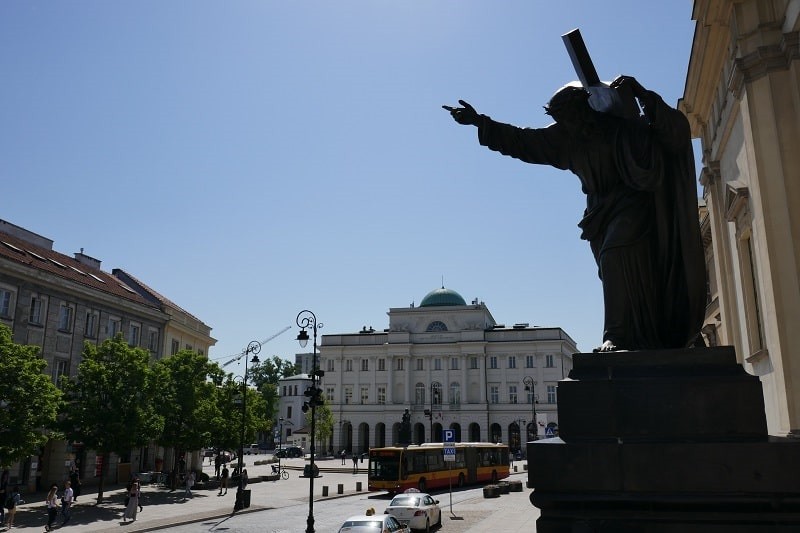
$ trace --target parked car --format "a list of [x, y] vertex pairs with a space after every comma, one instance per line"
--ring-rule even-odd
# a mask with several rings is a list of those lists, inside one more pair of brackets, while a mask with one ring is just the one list
[[389, 514], [382, 515], [357, 515], [347, 518], [338, 531], [340, 533], [410, 533], [410, 529], [405, 525], [401, 524], [395, 517]]
[[243, 453], [247, 455], [254, 454], [258, 454], [262, 452], [258, 443], [253, 443], [255, 444], [249, 444], [251, 445], [245, 447]]
[[291, 447], [281, 448], [275, 452], [275, 457], [280, 458], [300, 458], [305, 456], [304, 452], [302, 448], [295, 446], [289, 446]]
[[420, 492], [416, 489], [409, 489], [403, 493], [396, 495], [391, 501], [385, 512], [396, 517], [401, 523], [406, 524], [413, 530], [431, 531], [432, 527], [441, 527], [441, 510], [437, 501], [429, 494]]

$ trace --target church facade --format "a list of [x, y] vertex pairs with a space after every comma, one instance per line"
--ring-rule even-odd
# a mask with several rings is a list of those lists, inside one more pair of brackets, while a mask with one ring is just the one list
[[709, 345], [733, 345], [744, 368], [762, 381], [769, 434], [800, 437], [800, 359], [797, 352], [800, 345], [800, 211], [800, 152], [796, 147], [800, 131], [800, 3], [796, 0], [759, 1], [695, 0], [692, 16], [696, 24], [684, 95], [679, 105], [689, 119], [693, 135], [702, 142], [703, 167], [700, 178], [704, 202], [701, 217], [709, 278], [709, 296], [704, 333]]

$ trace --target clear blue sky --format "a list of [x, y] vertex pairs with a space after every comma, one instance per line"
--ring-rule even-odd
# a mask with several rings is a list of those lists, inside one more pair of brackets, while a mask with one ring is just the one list
[[[225, 358], [293, 323], [299, 310], [312, 309], [328, 334], [388, 327], [387, 309], [407, 306], [441, 284], [486, 303], [498, 322], [563, 327], [586, 352], [602, 341], [602, 297], [593, 259], [576, 226], [585, 203], [574, 175], [505, 158], [478, 145], [474, 128], [456, 125], [440, 106], [464, 99], [497, 120], [535, 127], [549, 123], [541, 108], [559, 86], [576, 78], [560, 36], [579, 26], [602, 79], [629, 73], [674, 105], [683, 92], [692, 37], [691, 2], [524, 0], [496, 2], [467, 0], [345, 1], [74, 1], [6, 0], [0, 3], [0, 167], [3, 186], [1, 218], [55, 240], [55, 250], [70, 255], [80, 249], [103, 261], [104, 271], [119, 267], [135, 275], [211, 326], [218, 342], [210, 357]], [[265, 345], [262, 354], [292, 358], [299, 350], [296, 327]]]

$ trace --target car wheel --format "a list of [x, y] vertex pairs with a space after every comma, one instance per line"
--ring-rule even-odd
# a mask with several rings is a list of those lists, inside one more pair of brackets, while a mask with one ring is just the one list
[[426, 533], [430, 533], [431, 532], [430, 523], [429, 519], [426, 519], [425, 531]]
[[440, 529], [442, 525], [441, 512], [441, 510], [439, 510], [438, 519], [436, 524], [436, 527]]

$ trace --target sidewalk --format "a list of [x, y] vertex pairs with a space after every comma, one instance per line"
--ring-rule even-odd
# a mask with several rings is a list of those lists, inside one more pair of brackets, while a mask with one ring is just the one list
[[[107, 531], [124, 527], [125, 533], [151, 531], [223, 517], [233, 514], [237, 487], [229, 488], [226, 496], [217, 496], [218, 490], [194, 490], [192, 499], [184, 500], [184, 491], [182, 487], [172, 492], [165, 488], [153, 485], [142, 486], [143, 511], [139, 513], [135, 522], [122, 522], [126, 488], [120, 484], [105, 487], [103, 503], [97, 505], [97, 487], [86, 487], [74, 505], [71, 519], [65, 530], [71, 529], [82, 532]], [[530, 489], [522, 492], [506, 494], [499, 498], [488, 499], [476, 498], [453, 506], [454, 519], [448, 504], [442, 499], [443, 522], [463, 521], [464, 530], [475, 533], [496, 531], [501, 523], [504, 531], [535, 531], [535, 521], [539, 513], [529, 502]], [[270, 465], [253, 466], [252, 462], [265, 459], [265, 455], [245, 456], [245, 463], [251, 482], [247, 487], [251, 492], [251, 506], [236, 513], [249, 513], [294, 504], [298, 498], [308, 498], [308, 484], [285, 481], [254, 482], [255, 478], [270, 474]], [[323, 476], [315, 487], [315, 501], [367, 493], [367, 476], [362, 464], [358, 475], [353, 474], [349, 464], [343, 468], [336, 458], [317, 462]], [[26, 503], [19, 506], [13, 529], [33, 528], [42, 531], [47, 520], [45, 493], [25, 494]], [[281, 461], [290, 471], [293, 478], [301, 473], [306, 461], [298, 458]], [[518, 462], [518, 471], [509, 478], [522, 480], [524, 487], [527, 474]], [[203, 464], [203, 472], [213, 475], [213, 466]], [[323, 485], [328, 487], [328, 498], [321, 497]], [[340, 483], [344, 493], [337, 494]], [[55, 525], [62, 523], [59, 515]], [[362, 491], [356, 491], [358, 482]]]

